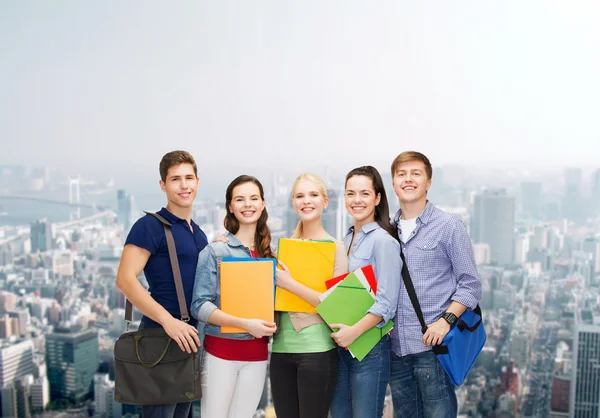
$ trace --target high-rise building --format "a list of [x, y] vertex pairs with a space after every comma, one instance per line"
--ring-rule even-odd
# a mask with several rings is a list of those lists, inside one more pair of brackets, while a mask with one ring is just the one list
[[341, 221], [339, 212], [340, 204], [340, 193], [336, 190], [332, 188], [329, 188], [328, 193], [328, 207], [323, 211], [322, 218], [322, 224], [325, 230], [333, 237], [337, 239], [340, 239]]
[[82, 399], [88, 396], [92, 390], [93, 378], [98, 366], [98, 332], [92, 329], [82, 330], [75, 328], [65, 328], [57, 327], [53, 333], [46, 336], [46, 359], [48, 379], [50, 383], [51, 398], [64, 398], [74, 400]]
[[0, 246], [0, 266], [5, 266], [12, 265], [14, 261], [14, 252], [13, 247], [11, 243], [9, 243], [3, 246]]
[[600, 325], [594, 324], [592, 311], [582, 309], [578, 316], [578, 321], [574, 338], [572, 379], [572, 383], [570, 389], [569, 416], [575, 418], [594, 418], [600, 416], [600, 369], [597, 364], [600, 364]]
[[31, 340], [13, 342], [7, 340], [0, 342], [0, 388], [5, 386], [28, 374], [32, 374], [34, 370], [33, 353], [33, 344]]
[[32, 253], [49, 251], [52, 247], [52, 231], [51, 224], [47, 220], [43, 219], [31, 223], [30, 226], [31, 248]]
[[17, 399], [17, 392], [15, 387], [11, 384], [6, 386], [2, 388], [0, 393], [1, 405], [0, 411], [2, 417], [18, 417], [19, 415]]
[[600, 210], [600, 169], [594, 170], [592, 181], [592, 191], [591, 193], [592, 207], [596, 212]]
[[1, 291], [0, 294], [0, 313], [4, 313], [15, 310], [17, 301], [17, 295], [13, 293], [5, 291]]
[[11, 319], [8, 314], [4, 314], [0, 316], [0, 339], [3, 339], [8, 338], [13, 335], [12, 327], [12, 323]]
[[520, 193], [521, 207], [523, 212], [531, 216], [535, 216], [539, 217], [542, 206], [542, 184], [539, 182], [521, 182]]
[[563, 204], [563, 217], [573, 221], [580, 221], [584, 219], [587, 214], [587, 206], [583, 204], [582, 189], [582, 170], [579, 168], [567, 168], [564, 174], [565, 186], [565, 190]]
[[17, 326], [13, 326], [12, 333], [13, 331], [13, 335], [17, 335], [23, 337], [25, 336], [28, 330], [28, 326], [30, 322], [30, 317], [28, 309], [17, 309], [17, 310], [8, 313], [11, 319], [16, 320], [12, 323], [16, 322]]
[[515, 201], [514, 197], [508, 195], [504, 189], [488, 189], [479, 194], [475, 195], [473, 207], [473, 212], [471, 228], [471, 238], [474, 243], [487, 243], [490, 248], [490, 256], [491, 262], [506, 265], [514, 264], [515, 249], [514, 251], [515, 241]]
[[589, 236], [584, 239], [582, 246], [583, 251], [592, 255], [592, 260], [593, 270], [593, 274], [600, 273], [600, 238], [593, 236]]
[[117, 192], [117, 220], [120, 225], [123, 225], [125, 232], [129, 231], [133, 215], [133, 198], [127, 191], [123, 189], [119, 189]]
[[50, 388], [48, 379], [45, 375], [37, 378], [31, 386], [31, 405], [33, 411], [41, 411], [45, 410], [50, 400]]
[[551, 410], [554, 412], [558, 412], [567, 413], [569, 410], [569, 401], [571, 381], [571, 376], [557, 373], [553, 378], [551, 392]]
[[95, 406], [94, 417], [103, 418], [112, 418], [112, 410], [114, 394], [114, 381], [110, 380], [109, 374], [101, 374], [99, 373], [94, 375], [94, 404]]

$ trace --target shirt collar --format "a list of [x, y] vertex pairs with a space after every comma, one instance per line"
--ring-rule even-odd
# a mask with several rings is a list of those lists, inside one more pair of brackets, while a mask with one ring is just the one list
[[[433, 204], [432, 204], [428, 199], [425, 207], [422, 212], [418, 217], [417, 215], [417, 220], [421, 223], [426, 225], [429, 221], [431, 218], [434, 208]], [[398, 226], [400, 219], [402, 213], [400, 208], [396, 213], [395, 217], [394, 218], [394, 223]]]
[[[170, 212], [165, 208], [163, 207], [159, 212], [158, 210], [158, 214], [162, 216], [168, 221], [172, 224], [174, 224], [182, 221], [187, 223], [188, 222], [184, 219], [180, 218]], [[192, 219], [191, 222], [192, 227], [196, 226], [195, 222]]]
[[[380, 228], [380, 225], [375, 221], [368, 224], [362, 226], [360, 230], [365, 234], [367, 234], [372, 231], [376, 229]], [[354, 231], [354, 226], [351, 226], [349, 229], [347, 234], [353, 233]]]
[[231, 247], [245, 247], [241, 242], [235, 235], [228, 231], [225, 232], [225, 237], [227, 240], [227, 244]]

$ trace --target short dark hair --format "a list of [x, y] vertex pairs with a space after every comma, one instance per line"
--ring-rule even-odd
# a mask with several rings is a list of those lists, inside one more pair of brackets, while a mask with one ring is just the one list
[[197, 178], [197, 166], [194, 157], [190, 153], [186, 151], [176, 150], [177, 151], [172, 151], [164, 155], [161, 160], [159, 166], [159, 171], [162, 181], [165, 182], [167, 178], [168, 170], [172, 167], [183, 163], [187, 163], [192, 165]]
[[429, 159], [423, 154], [419, 152], [413, 151], [405, 151], [400, 154], [396, 157], [392, 163], [391, 168], [391, 175], [393, 179], [398, 165], [408, 161], [421, 161], [425, 165], [425, 169], [428, 179], [431, 180], [433, 171], [432, 166]]

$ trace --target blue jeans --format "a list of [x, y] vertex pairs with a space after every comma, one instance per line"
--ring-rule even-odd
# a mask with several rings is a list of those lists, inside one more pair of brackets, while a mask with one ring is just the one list
[[432, 350], [420, 353], [400, 357], [391, 352], [391, 373], [390, 384], [395, 414], [395, 418], [456, 418], [458, 414], [457, 400], [454, 387]]
[[390, 375], [390, 340], [387, 334], [369, 353], [361, 362], [351, 356], [350, 352], [343, 348], [338, 349], [339, 359], [336, 386], [330, 411], [332, 418], [380, 418], [383, 413], [386, 389]]
[[[143, 418], [188, 418], [191, 414], [191, 410], [192, 402], [187, 403], [182, 403], [158, 405], [142, 405], [142, 414]], [[146, 328], [155, 327], [158, 325], [151, 325], [141, 322], [138, 328], [140, 330]]]

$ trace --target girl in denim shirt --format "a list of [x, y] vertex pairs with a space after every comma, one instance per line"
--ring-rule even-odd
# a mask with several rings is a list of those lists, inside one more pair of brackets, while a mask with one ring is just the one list
[[343, 239], [349, 258], [349, 272], [371, 264], [377, 280], [377, 293], [375, 302], [367, 314], [353, 326], [342, 324], [331, 324], [331, 329], [339, 329], [331, 335], [339, 346], [339, 362], [337, 383], [331, 408], [332, 418], [378, 418], [382, 416], [385, 395], [390, 373], [390, 342], [388, 334], [376, 345], [364, 359], [360, 362], [345, 349], [357, 339], [361, 334], [375, 326], [382, 327], [395, 316], [401, 277], [401, 266], [400, 247], [395, 230], [390, 223], [388, 203], [384, 186], [379, 172], [373, 166], [364, 166], [351, 170], [346, 177], [345, 192], [345, 207], [354, 219], [354, 224]]
[[[273, 339], [270, 369], [271, 388], [275, 410], [278, 417], [289, 418], [327, 418], [336, 382], [338, 363], [337, 346], [331, 336], [331, 330], [317, 313], [280, 312], [279, 317], [278, 330]], [[313, 240], [330, 240], [336, 242], [333, 276], [337, 276], [347, 272], [348, 261], [343, 243], [335, 240], [323, 227], [321, 219], [323, 210], [328, 206], [327, 189], [322, 179], [310, 172], [297, 177], [292, 189], [292, 206], [300, 218], [298, 225], [291, 238]], [[319, 304], [319, 293], [294, 280], [289, 273], [286, 266], [280, 263], [282, 268], [277, 270], [277, 286], [296, 294], [315, 306]]]
[[[272, 257], [270, 245], [271, 237], [267, 222], [268, 215], [265, 208], [263, 187], [256, 178], [243, 175], [235, 179], [228, 187], [226, 193], [226, 204], [227, 214], [224, 221], [226, 242], [215, 242], [209, 245], [200, 253], [197, 267], [191, 311], [192, 315], [205, 324], [204, 354], [201, 366], [201, 383], [203, 395], [201, 405], [201, 416], [213, 418], [252, 418], [259, 404], [265, 381], [268, 356], [268, 338], [277, 330], [274, 323], [256, 319], [244, 319], [227, 314], [220, 310], [220, 291], [218, 283], [218, 261], [223, 256], [244, 257]], [[230, 326], [245, 329], [248, 333], [230, 334], [220, 333], [221, 326]]]

